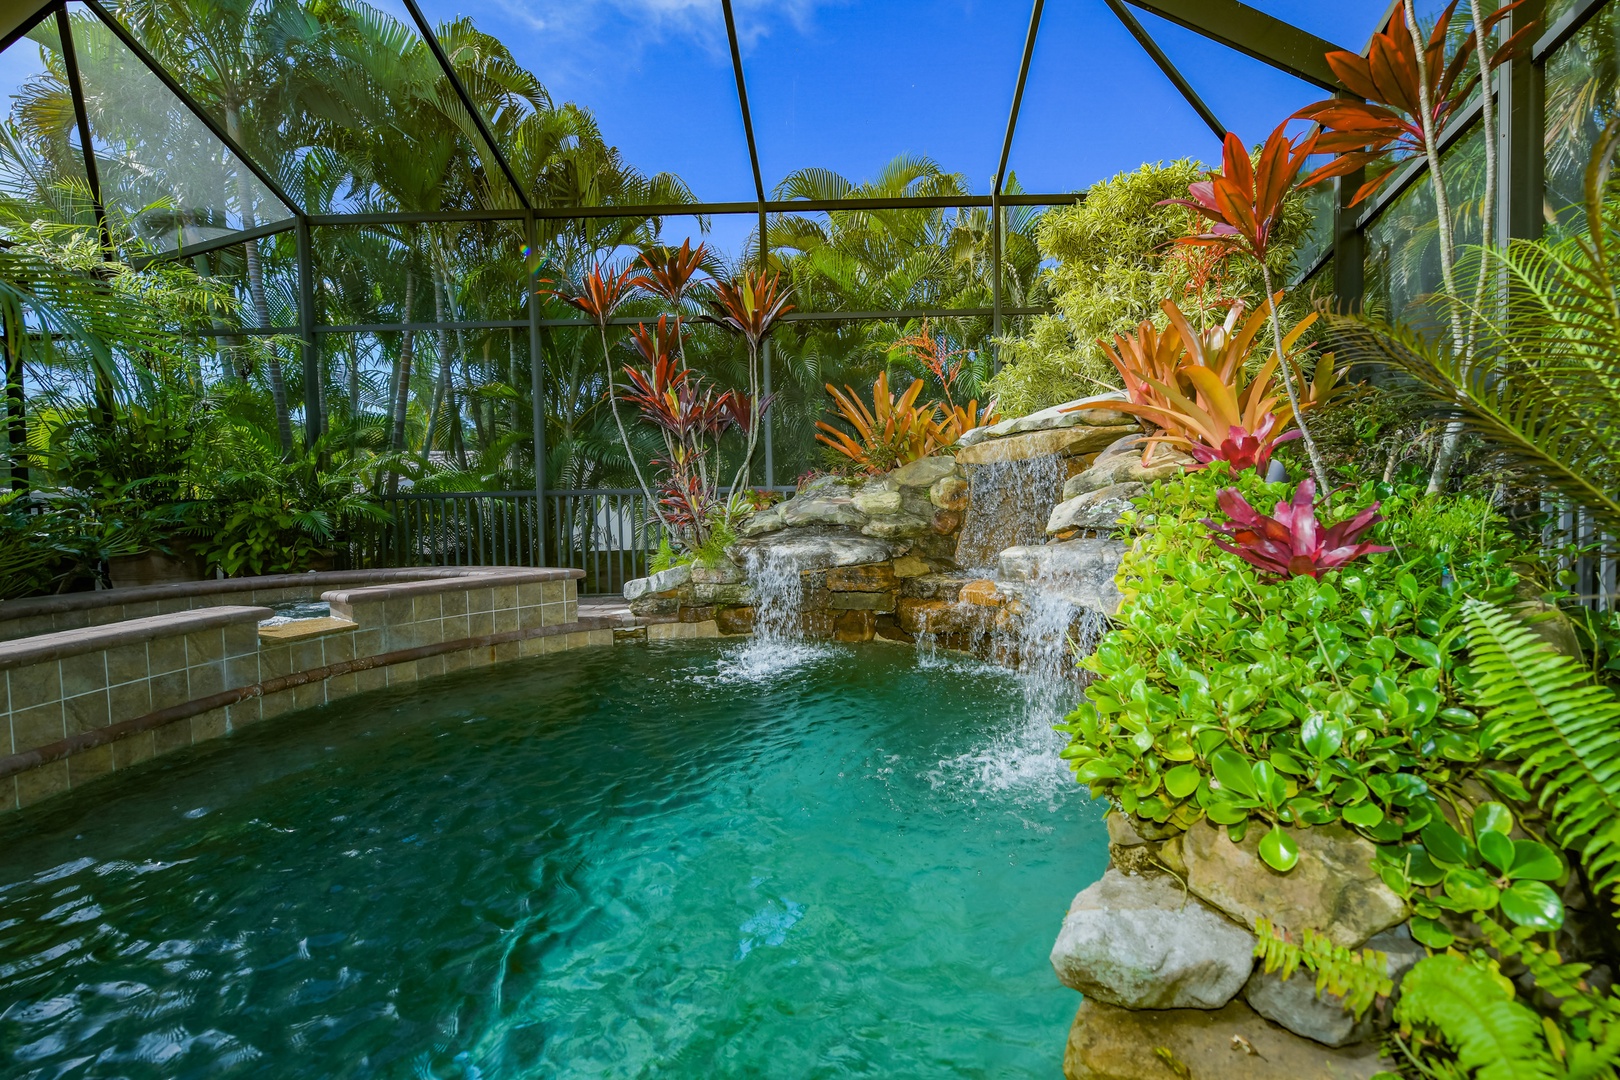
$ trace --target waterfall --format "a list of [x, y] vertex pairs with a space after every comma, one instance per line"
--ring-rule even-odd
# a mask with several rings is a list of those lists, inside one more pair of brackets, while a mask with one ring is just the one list
[[790, 552], [768, 546], [748, 551], [744, 565], [754, 612], [752, 636], [727, 648], [720, 659], [713, 677], [720, 681], [760, 682], [784, 675], [832, 654], [827, 646], [806, 641], [803, 625], [803, 579], [799, 565]]
[[957, 546], [956, 562], [963, 567], [991, 567], [1002, 550], [1016, 545], [1045, 543], [1045, 528], [1053, 508], [1060, 499], [1067, 472], [1066, 460], [1053, 453], [1026, 459], [965, 466], [970, 484], [970, 502]]

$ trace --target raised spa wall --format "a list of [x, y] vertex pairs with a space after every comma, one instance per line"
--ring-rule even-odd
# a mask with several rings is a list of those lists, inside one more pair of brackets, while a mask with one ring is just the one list
[[[612, 622], [579, 614], [575, 569], [468, 568], [429, 570], [329, 573], [188, 583], [15, 601], [0, 605], [0, 812], [17, 809], [154, 757], [284, 713], [440, 674], [569, 649], [613, 644]], [[260, 627], [275, 612], [263, 604], [316, 599], [328, 601], [332, 615]]]

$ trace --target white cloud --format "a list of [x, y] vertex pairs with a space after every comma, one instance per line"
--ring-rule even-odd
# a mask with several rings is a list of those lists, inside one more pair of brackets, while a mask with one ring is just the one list
[[[548, 39], [547, 52], [555, 55], [576, 52], [579, 66], [590, 67], [610, 58], [633, 66], [643, 52], [652, 47], [694, 46], [722, 56], [728, 49], [720, 0], [494, 0], [494, 4], [511, 20]], [[745, 52], [763, 38], [782, 30], [802, 32], [810, 27], [818, 10], [845, 0], [733, 0], [740, 44]]]

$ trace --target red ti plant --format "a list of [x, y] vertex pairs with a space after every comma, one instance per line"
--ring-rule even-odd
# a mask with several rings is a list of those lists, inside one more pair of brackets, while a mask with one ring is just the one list
[[745, 338], [749, 353], [748, 422], [745, 429], [747, 439], [745, 451], [732, 487], [734, 492], [743, 490], [747, 485], [761, 420], [769, 403], [760, 393], [760, 357], [762, 345], [782, 316], [794, 309], [790, 301], [791, 289], [782, 287], [779, 273], [748, 271], [742, 277], [729, 282], [714, 282], [714, 298], [708, 301], [712, 314], [703, 318]]
[[1291, 502], [1278, 501], [1271, 516], [1263, 515], [1253, 508], [1234, 487], [1221, 490], [1217, 502], [1231, 522], [1223, 524], [1205, 518], [1204, 523], [1214, 530], [1210, 538], [1216, 546], [1235, 555], [1266, 574], [1282, 578], [1307, 575], [1314, 578], [1365, 555], [1393, 550], [1389, 547], [1358, 541], [1359, 536], [1382, 519], [1376, 502], [1345, 521], [1323, 528], [1316, 517], [1314, 482], [1309, 477], [1299, 484]]
[[1189, 468], [1201, 468], [1217, 460], [1228, 462], [1232, 474], [1252, 468], [1264, 476], [1269, 467], [1273, 452], [1279, 444], [1301, 437], [1298, 429], [1274, 435], [1278, 419], [1275, 413], [1267, 412], [1253, 433], [1238, 425], [1232, 425], [1226, 438], [1215, 448], [1201, 442], [1191, 442], [1186, 450], [1199, 463]]
[[1257, 162], [1252, 162], [1246, 148], [1236, 134], [1228, 133], [1223, 146], [1223, 170], [1189, 187], [1190, 200], [1167, 200], [1188, 207], [1211, 223], [1207, 232], [1181, 239], [1180, 243], [1240, 252], [1256, 259], [1262, 271], [1278, 366], [1319, 485], [1328, 487], [1327, 472], [1302, 414], [1301, 400], [1292, 371], [1283, 351], [1283, 340], [1268, 260], [1273, 234], [1281, 222], [1286, 198], [1300, 182], [1300, 173], [1315, 150], [1316, 136], [1308, 136], [1296, 142], [1287, 138], [1285, 121], [1268, 136]]
[[598, 328], [603, 357], [603, 368], [606, 379], [606, 395], [613, 419], [629, 462], [647, 503], [667, 529], [670, 524], [664, 517], [643, 474], [617, 407], [617, 396], [614, 392], [613, 367], [607, 333], [607, 328], [615, 311], [631, 294], [638, 283], [633, 270], [628, 268], [616, 273], [599, 263], [584, 276], [577, 291], [566, 291], [561, 288], [543, 289], [542, 293], [553, 296], [585, 314]]
[[643, 269], [634, 280], [634, 284], [662, 298], [678, 309], [689, 291], [693, 288], [695, 276], [710, 252], [702, 242], [694, 249], [689, 238], [684, 241], [679, 249], [667, 248], [645, 251], [639, 261]]

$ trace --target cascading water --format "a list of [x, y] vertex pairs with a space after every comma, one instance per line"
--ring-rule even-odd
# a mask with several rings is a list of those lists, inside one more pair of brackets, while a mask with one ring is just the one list
[[788, 672], [827, 655], [827, 648], [806, 641], [803, 629], [803, 579], [799, 566], [789, 552], [766, 547], [748, 552], [744, 565], [754, 610], [752, 636], [728, 650], [717, 667], [716, 678], [728, 681], [760, 681]]
[[966, 466], [970, 488], [970, 500], [957, 547], [956, 562], [963, 567], [988, 567], [994, 565], [1000, 552], [1015, 545], [1044, 543], [1046, 537], [1045, 528], [1053, 507], [1058, 503], [1067, 474], [1066, 461], [1053, 453], [1027, 459]]

